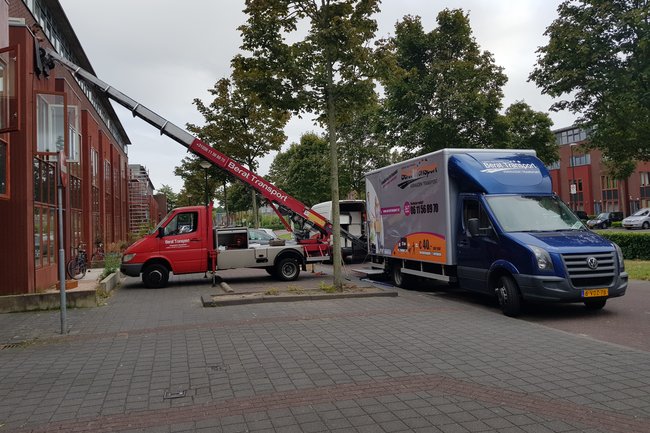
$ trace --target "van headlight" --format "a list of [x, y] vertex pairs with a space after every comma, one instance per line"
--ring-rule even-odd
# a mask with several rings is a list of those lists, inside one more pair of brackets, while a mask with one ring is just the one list
[[134, 253], [130, 254], [123, 255], [122, 260], [123, 263], [125, 263], [130, 261], [137, 255]]
[[615, 243], [613, 244], [616, 250], [618, 258], [620, 272], [625, 270], [624, 259], [622, 251], [622, 249]]
[[529, 245], [527, 246], [531, 249], [535, 256], [537, 265], [539, 270], [546, 271], [553, 271], [553, 264], [549, 253], [545, 249], [535, 246]]

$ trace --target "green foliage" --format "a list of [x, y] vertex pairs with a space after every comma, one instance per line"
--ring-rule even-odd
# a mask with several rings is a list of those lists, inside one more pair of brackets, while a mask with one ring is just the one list
[[438, 27], [430, 32], [425, 32], [420, 17], [407, 16], [396, 25], [395, 36], [381, 43], [379, 52], [382, 60], [382, 82], [386, 92], [385, 107], [390, 136], [396, 145], [403, 147], [409, 155], [426, 153], [449, 147], [472, 148], [488, 148], [504, 141], [504, 129], [499, 112], [503, 95], [502, 88], [507, 80], [502, 67], [496, 66], [492, 54], [487, 51], [481, 51], [472, 34], [468, 16], [460, 10], [445, 9], [437, 15]]
[[634, 165], [630, 161], [650, 159], [650, 103], [648, 90], [650, 86], [650, 36], [648, 20], [650, 6], [648, 2], [585, 0], [586, 1], [565, 0], [558, 8], [558, 18], [545, 30], [550, 42], [538, 50], [537, 64], [530, 77], [545, 93], [555, 98], [563, 98], [551, 106], [553, 110], [567, 109], [583, 116], [580, 120], [581, 126], [590, 132], [590, 146], [601, 149], [607, 159], [617, 162], [610, 167], [613, 176], [622, 180], [632, 173]]
[[598, 234], [614, 242], [621, 247], [625, 259], [634, 260], [632, 259], [645, 260], [650, 260], [650, 234], [648, 233], [625, 232], [619, 231], [599, 231]]
[[102, 274], [99, 279], [105, 278], [113, 273], [117, 272], [119, 270], [121, 262], [121, 254], [111, 253], [107, 253], [104, 258], [104, 269]]
[[309, 206], [324, 201], [330, 200], [330, 160], [327, 140], [313, 133], [307, 133], [302, 136], [299, 143], [293, 143], [286, 152], [280, 152], [274, 160], [270, 168], [269, 178], [275, 185], [302, 202]]
[[548, 164], [555, 162], [559, 159], [558, 147], [556, 143], [555, 136], [551, 130], [553, 122], [547, 114], [534, 111], [529, 105], [522, 101], [518, 101], [513, 104], [506, 110], [504, 118], [507, 133], [506, 144], [504, 147], [518, 149], [532, 149], [536, 150], [537, 156], [544, 162]]
[[274, 214], [270, 215], [262, 215], [260, 221], [260, 227], [267, 228], [274, 230], [280, 230], [285, 229], [284, 225], [280, 221], [279, 217]]

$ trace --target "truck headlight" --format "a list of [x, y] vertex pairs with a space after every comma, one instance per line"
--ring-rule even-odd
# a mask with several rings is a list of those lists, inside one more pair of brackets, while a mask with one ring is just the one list
[[553, 271], [553, 264], [549, 253], [545, 249], [535, 246], [529, 245], [527, 246], [531, 249], [535, 256], [537, 265], [539, 270], [548, 271]]
[[123, 264], [124, 263], [131, 261], [136, 255], [134, 252], [133, 254], [129, 254], [123, 255], [122, 260]]
[[617, 253], [620, 271], [624, 271], [625, 270], [624, 259], [623, 255], [622, 250], [616, 243], [613, 244], [615, 248]]

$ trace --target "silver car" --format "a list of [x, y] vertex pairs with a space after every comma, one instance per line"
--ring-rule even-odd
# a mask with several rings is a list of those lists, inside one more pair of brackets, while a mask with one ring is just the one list
[[650, 208], [642, 208], [637, 211], [632, 215], [622, 220], [622, 226], [627, 229], [637, 228], [644, 229], [650, 229]]

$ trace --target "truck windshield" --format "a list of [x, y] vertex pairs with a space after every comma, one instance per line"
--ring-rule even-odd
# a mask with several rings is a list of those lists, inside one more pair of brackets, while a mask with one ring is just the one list
[[504, 232], [551, 231], [582, 230], [586, 229], [583, 224], [557, 196], [527, 196], [505, 195], [503, 196], [487, 196], [486, 199]]

